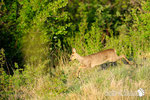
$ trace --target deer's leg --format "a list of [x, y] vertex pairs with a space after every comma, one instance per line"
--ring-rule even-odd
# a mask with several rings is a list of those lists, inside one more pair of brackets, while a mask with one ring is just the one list
[[132, 63], [124, 56], [126, 55], [120, 55], [122, 56], [118, 56], [115, 60], [116, 61], [123, 58], [130, 64]]
[[79, 67], [76, 74], [77, 78], [79, 75], [79, 74], [81, 67]]
[[80, 66], [77, 71], [76, 76], [78, 77], [81, 69], [83, 68], [87, 68], [84, 66]]

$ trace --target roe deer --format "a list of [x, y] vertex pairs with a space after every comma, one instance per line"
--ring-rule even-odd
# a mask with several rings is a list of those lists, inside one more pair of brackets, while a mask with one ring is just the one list
[[118, 60], [123, 58], [130, 64], [131, 64], [129, 60], [125, 57], [125, 55], [118, 56], [116, 53], [115, 49], [109, 49], [96, 53], [86, 56], [80, 56], [77, 52], [76, 54], [76, 50], [74, 47], [72, 50], [72, 54], [70, 58], [70, 60], [72, 60], [76, 59], [80, 62], [81, 66], [78, 68], [77, 72], [77, 76], [79, 76], [79, 73], [81, 68], [92, 68], [96, 66], [96, 65], [100, 65], [107, 62], [114, 62]]

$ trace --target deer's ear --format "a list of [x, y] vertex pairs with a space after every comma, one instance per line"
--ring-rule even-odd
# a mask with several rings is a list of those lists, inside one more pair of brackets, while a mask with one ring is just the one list
[[72, 48], [72, 53], [76, 53], [76, 49], [74, 48]]

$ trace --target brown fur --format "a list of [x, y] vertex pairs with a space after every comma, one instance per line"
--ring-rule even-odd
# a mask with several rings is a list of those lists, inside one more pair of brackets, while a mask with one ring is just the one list
[[72, 50], [72, 54], [70, 58], [71, 58], [71, 60], [77, 59], [80, 63], [81, 65], [78, 70], [77, 73], [78, 75], [81, 68], [92, 68], [96, 66], [96, 65], [100, 65], [107, 62], [114, 62], [118, 60], [123, 58], [130, 64], [131, 64], [128, 60], [124, 55], [120, 56], [117, 55], [115, 49], [109, 49], [96, 53], [86, 56], [80, 56], [80, 55], [76, 53], [76, 49], [74, 47]]

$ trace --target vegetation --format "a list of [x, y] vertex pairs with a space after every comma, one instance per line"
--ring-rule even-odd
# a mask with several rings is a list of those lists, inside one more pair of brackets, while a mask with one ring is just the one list
[[[140, 98], [149, 99], [150, 95], [150, 87], [148, 83], [150, 83], [150, 40], [150, 0], [6, 0], [1, 0], [0, 3], [0, 75], [0, 95], [2, 99], [55, 99], [122, 99], [139, 99], [139, 96], [126, 96], [120, 94], [126, 91], [129, 93], [134, 92], [141, 88], [145, 91], [145, 95]], [[79, 62], [69, 62], [72, 47], [76, 48], [78, 53], [82, 55], [86, 55], [110, 48], [115, 48], [118, 55], [124, 54], [130, 60], [136, 64], [136, 69], [134, 65], [117, 64], [116, 66], [111, 66], [105, 70], [103, 70], [99, 67], [91, 69], [82, 70], [80, 78], [76, 78], [75, 75], [76, 70], [79, 65]], [[119, 93], [115, 96], [107, 96], [112, 91]]]

